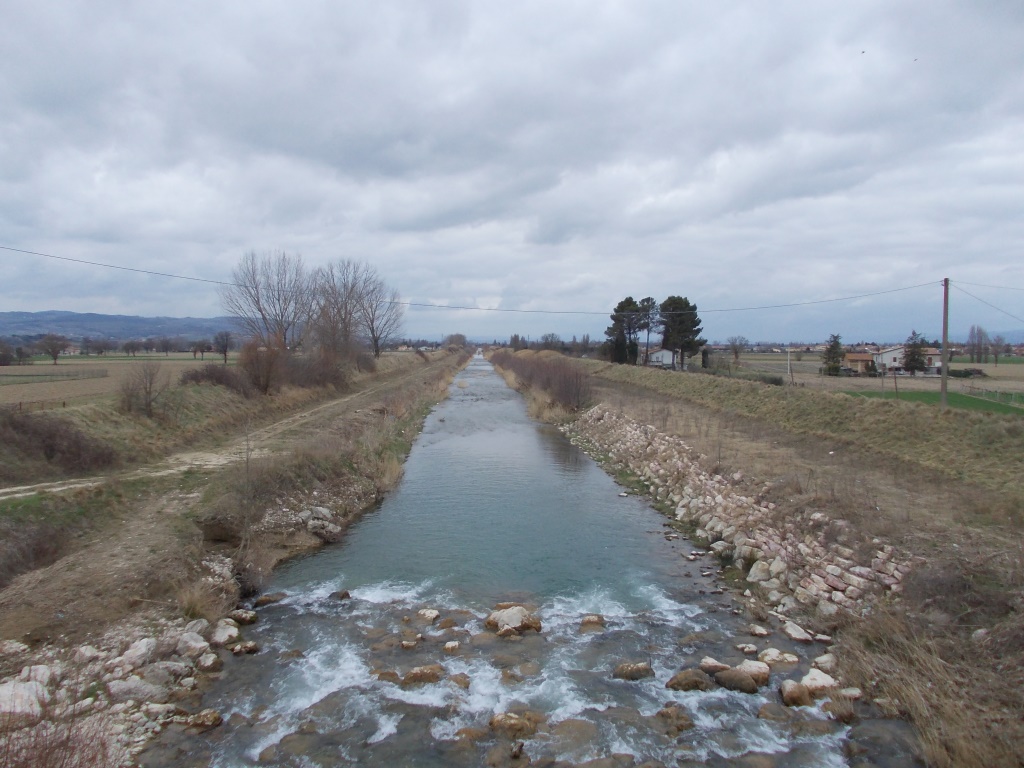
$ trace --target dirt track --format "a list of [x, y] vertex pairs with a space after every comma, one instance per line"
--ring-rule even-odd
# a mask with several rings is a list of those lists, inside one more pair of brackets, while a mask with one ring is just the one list
[[0, 500], [39, 493], [54, 493], [81, 490], [111, 482], [153, 478], [156, 491], [126, 501], [125, 510], [81, 538], [73, 551], [51, 565], [23, 574], [0, 592], [0, 640], [79, 642], [132, 613], [177, 611], [174, 601], [175, 580], [185, 573], [187, 559], [195, 556], [199, 548], [198, 532], [187, 517], [201, 499], [194, 480], [188, 483], [175, 478], [189, 470], [210, 471], [244, 459], [248, 455], [278, 455], [321, 431], [348, 420], [361, 410], [378, 407], [390, 393], [415, 386], [452, 363], [455, 358], [449, 358], [367, 381], [365, 388], [301, 411], [252, 432], [235, 436], [229, 443], [217, 449], [174, 454], [156, 464], [106, 476], [0, 489]]

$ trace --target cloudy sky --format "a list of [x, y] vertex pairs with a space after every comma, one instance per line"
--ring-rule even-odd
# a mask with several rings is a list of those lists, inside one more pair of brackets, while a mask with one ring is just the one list
[[[932, 336], [941, 331], [941, 278], [953, 279], [951, 326], [954, 338], [976, 322], [992, 331], [1024, 328], [1024, 187], [1024, 6], [1017, 0], [697, 2], [682, 0], [278, 2], [148, 2], [6, 0], [0, 35], [0, 246], [223, 282], [246, 250], [300, 253], [311, 268], [337, 258], [368, 259], [409, 303], [573, 314], [408, 309], [405, 331], [417, 337], [459, 332], [475, 337], [603, 334], [611, 308], [623, 297], [684, 295], [697, 304], [709, 339], [816, 340], [834, 332], [846, 339], [904, 339], [914, 328]], [[223, 313], [216, 286], [1, 251], [0, 311], [57, 309], [121, 314], [213, 316]]]

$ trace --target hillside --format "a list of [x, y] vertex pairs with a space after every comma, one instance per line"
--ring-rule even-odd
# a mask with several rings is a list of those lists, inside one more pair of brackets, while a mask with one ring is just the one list
[[184, 336], [190, 338], [210, 337], [222, 330], [236, 330], [236, 320], [231, 317], [199, 318], [149, 317], [70, 312], [50, 310], [39, 312], [0, 312], [0, 337], [28, 337], [50, 333], [60, 334], [75, 339], [84, 337], [122, 339]]

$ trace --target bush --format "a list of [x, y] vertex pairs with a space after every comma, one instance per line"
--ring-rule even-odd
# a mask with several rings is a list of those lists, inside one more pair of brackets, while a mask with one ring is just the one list
[[187, 370], [181, 374], [180, 381], [181, 385], [207, 383], [224, 387], [246, 398], [252, 397], [255, 392], [250, 380], [244, 376], [240, 375], [238, 371], [220, 364], [208, 364], [200, 368]]
[[588, 374], [576, 364], [558, 355], [543, 357], [536, 355], [518, 355], [506, 350], [496, 351], [491, 359], [494, 364], [512, 372], [525, 386], [542, 390], [550, 396], [555, 403], [571, 411], [579, 411], [588, 406], [592, 397], [590, 378]]
[[[108, 468], [116, 464], [119, 458], [115, 449], [106, 443], [88, 435], [71, 423], [58, 418], [36, 414], [23, 414], [8, 408], [1, 408], [0, 413], [0, 442], [10, 451], [29, 459], [43, 459], [69, 472], [89, 472]], [[9, 477], [13, 471], [6, 461], [0, 467], [0, 477]]]
[[349, 385], [349, 373], [342, 363], [331, 361], [322, 357], [290, 354], [282, 359], [281, 372], [281, 380], [285, 383], [302, 388], [327, 387], [332, 387], [338, 390], [346, 390]]
[[19, 522], [8, 521], [0, 524], [0, 590], [20, 574], [54, 563], [61, 555], [70, 535], [68, 527], [47, 523]]

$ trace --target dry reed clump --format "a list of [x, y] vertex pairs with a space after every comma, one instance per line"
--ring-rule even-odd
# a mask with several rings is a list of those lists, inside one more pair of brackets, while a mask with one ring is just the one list
[[216, 585], [204, 579], [200, 578], [192, 581], [182, 583], [175, 590], [175, 599], [178, 609], [184, 617], [191, 619], [204, 618], [212, 622], [226, 615], [235, 606], [235, 596], [227, 594]]
[[1007, 698], [1019, 699], [1019, 689], [1008, 690], [1009, 681], [996, 674], [986, 662], [971, 659], [984, 651], [959, 638], [949, 638], [918, 622], [895, 605], [881, 606], [866, 617], [857, 617], [841, 629], [838, 652], [846, 681], [862, 688], [881, 703], [891, 716], [906, 716], [917, 726], [929, 764], [945, 768], [989, 768], [996, 765], [1018, 765], [1024, 758], [1024, 728], [1019, 717], [1019, 700], [1010, 709], [1005, 706]]

